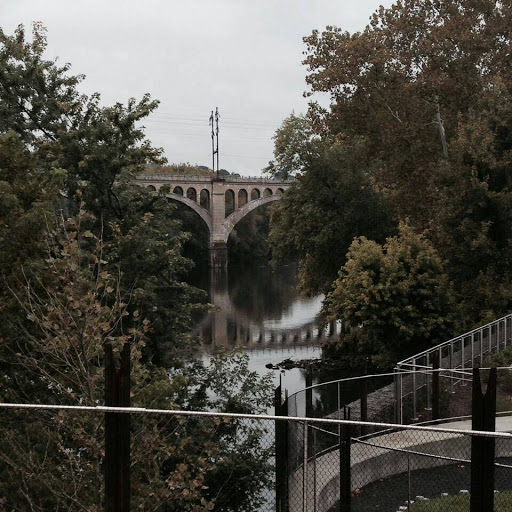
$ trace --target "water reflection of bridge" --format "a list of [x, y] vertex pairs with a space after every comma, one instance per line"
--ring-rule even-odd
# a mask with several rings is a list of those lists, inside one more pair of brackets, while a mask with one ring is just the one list
[[307, 321], [301, 325], [297, 323], [291, 326], [283, 326], [267, 321], [255, 321], [237, 307], [233, 302], [228, 291], [226, 272], [211, 271], [210, 302], [215, 306], [215, 310], [203, 319], [194, 329], [193, 334], [202, 338], [204, 351], [210, 351], [219, 345], [230, 348], [243, 347], [248, 350], [257, 350], [302, 347], [319, 345], [323, 342], [333, 338], [340, 332], [340, 324], [331, 321], [325, 328], [321, 328], [313, 321]]

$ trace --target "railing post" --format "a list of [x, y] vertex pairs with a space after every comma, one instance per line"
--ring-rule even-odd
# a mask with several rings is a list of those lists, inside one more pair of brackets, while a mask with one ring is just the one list
[[465, 385], [465, 338], [466, 337], [462, 336], [461, 341], [461, 363], [462, 377], [463, 385]]
[[480, 350], [480, 357], [479, 366], [482, 367], [483, 365], [483, 329], [479, 329]]
[[308, 438], [308, 430], [309, 430], [307, 421], [304, 422], [303, 439], [303, 512], [308, 512], [307, 500], [308, 496], [307, 490], [308, 484]]
[[[471, 483], [470, 512], [485, 512], [494, 510], [494, 470], [495, 448], [495, 439], [490, 437], [473, 436], [471, 442]], [[472, 430], [495, 432], [496, 412], [496, 368], [491, 368], [485, 396], [482, 392], [479, 368], [473, 368], [472, 417]]]
[[313, 428], [313, 512], [317, 512], [317, 466], [316, 462], [317, 446], [316, 442], [317, 438], [317, 433], [316, 428]]
[[[453, 370], [453, 341], [451, 341], [450, 344], [450, 352], [449, 357], [450, 361], [449, 364], [449, 368]], [[452, 370], [450, 373], [450, 389], [453, 394], [454, 391], [454, 374]]]
[[395, 394], [395, 422], [398, 424], [403, 424], [402, 399], [402, 379], [401, 372], [399, 367], [395, 367], [394, 371], [395, 375], [394, 374]]
[[313, 369], [310, 365], [306, 374], [305, 380], [306, 388], [305, 395], [306, 401], [305, 405], [306, 411], [306, 417], [313, 417], [313, 392], [312, 388], [313, 382]]
[[[276, 512], [285, 512], [287, 508], [288, 465], [288, 454], [287, 450], [288, 442], [288, 422], [276, 420], [275, 425], [275, 440], [276, 464], [275, 468], [276, 478]], [[280, 377], [280, 382], [275, 391], [275, 412], [276, 416], [288, 416], [287, 400], [282, 401], [282, 384]]]
[[475, 366], [474, 357], [474, 346], [475, 340], [474, 333], [472, 333], [471, 336], [471, 367], [473, 367]]
[[425, 371], [425, 375], [426, 395], [426, 409], [429, 409], [431, 402], [431, 390], [429, 370], [430, 366], [430, 352], [427, 352], [426, 357], [426, 362], [425, 366], [428, 367]]
[[432, 384], [432, 420], [436, 420], [440, 418], [440, 382], [439, 359], [438, 353], [436, 358], [435, 356], [433, 361]]
[[413, 399], [412, 416], [412, 420], [415, 421], [418, 419], [417, 416], [417, 403], [416, 382], [416, 358], [412, 358], [413, 371], [412, 376]]

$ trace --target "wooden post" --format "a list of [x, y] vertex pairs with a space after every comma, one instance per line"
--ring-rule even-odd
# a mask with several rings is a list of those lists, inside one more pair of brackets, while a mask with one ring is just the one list
[[[470, 512], [487, 512], [494, 511], [494, 472], [495, 438], [473, 436], [471, 442], [471, 483]], [[472, 404], [472, 430], [495, 432], [496, 412], [496, 387], [497, 375], [496, 368], [491, 368], [486, 393], [482, 394], [480, 372], [479, 368], [473, 368]]]
[[[286, 512], [288, 508], [287, 501], [288, 465], [287, 467], [288, 455], [288, 421], [276, 420], [275, 425], [275, 438], [276, 460], [276, 512]], [[280, 375], [280, 383], [275, 392], [275, 399], [274, 403], [276, 416], [288, 416], [288, 407], [287, 400], [282, 401], [282, 384]]]
[[[350, 425], [344, 425], [340, 426], [339, 455], [340, 499], [340, 512], [351, 512], [351, 446]], [[344, 419], [350, 419], [350, 410], [344, 409]]]
[[[129, 512], [130, 508], [130, 415], [121, 413], [105, 413], [105, 512]], [[121, 352], [120, 367], [116, 368], [111, 344], [105, 344], [105, 406], [120, 407], [130, 407], [130, 344], [125, 344]]]
[[434, 353], [432, 364], [433, 362], [432, 383], [432, 420], [436, 420], [440, 418], [440, 383], [439, 360], [439, 355]]

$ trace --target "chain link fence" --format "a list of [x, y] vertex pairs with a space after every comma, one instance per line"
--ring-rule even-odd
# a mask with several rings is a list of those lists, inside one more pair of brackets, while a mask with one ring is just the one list
[[[469, 510], [473, 432], [469, 430], [470, 422], [447, 424], [443, 427], [399, 426], [391, 424], [315, 418], [225, 414], [188, 411], [164, 411], [105, 407], [15, 406], [0, 403], [2, 435], [0, 439], [0, 510], [102, 510], [104, 506], [104, 418], [106, 414], [130, 414], [131, 459], [130, 464], [131, 510], [190, 511], [301, 512], [426, 511]], [[507, 433], [479, 433], [494, 443], [494, 494], [497, 511], [512, 510], [512, 435]], [[512, 417], [498, 419], [498, 429], [512, 430]], [[360, 434], [363, 426], [368, 433]]]
[[[317, 451], [318, 438], [325, 433], [322, 423], [301, 423], [292, 429], [297, 442], [303, 449], [303, 456], [290, 467], [288, 493], [281, 510], [325, 512], [410, 511], [469, 511], [471, 484], [471, 459], [473, 434], [468, 430], [447, 429], [427, 427], [423, 430], [414, 430], [412, 426], [404, 429], [384, 428], [380, 425], [381, 433], [354, 438], [350, 436], [351, 442], [345, 446], [341, 434], [328, 450]], [[512, 437], [508, 434], [495, 434], [494, 485], [496, 511], [512, 510]], [[345, 424], [339, 427], [342, 433], [345, 428], [351, 433], [361, 428], [356, 424]], [[351, 470], [346, 471], [347, 461]]]

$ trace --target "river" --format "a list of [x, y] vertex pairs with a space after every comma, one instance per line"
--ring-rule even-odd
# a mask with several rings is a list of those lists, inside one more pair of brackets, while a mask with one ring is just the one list
[[216, 307], [216, 311], [212, 312], [197, 325], [194, 332], [201, 335], [203, 342], [203, 357], [206, 362], [216, 347], [237, 348], [245, 350], [249, 356], [249, 367], [261, 375], [271, 371], [276, 385], [281, 377], [284, 387], [291, 393], [303, 388], [305, 384], [305, 370], [296, 368], [289, 370], [268, 370], [267, 365], [276, 365], [286, 359], [295, 360], [313, 359], [321, 357], [321, 341], [334, 334], [335, 326], [324, 330], [319, 330], [315, 322], [315, 318], [321, 308], [322, 296], [306, 297], [297, 292], [297, 268], [294, 264], [273, 269], [267, 265], [241, 268], [231, 267], [225, 271], [214, 270], [201, 273], [202, 279], [196, 284], [208, 292], [210, 302]]

